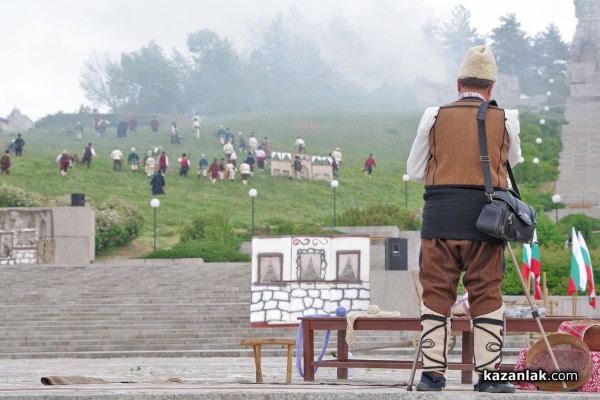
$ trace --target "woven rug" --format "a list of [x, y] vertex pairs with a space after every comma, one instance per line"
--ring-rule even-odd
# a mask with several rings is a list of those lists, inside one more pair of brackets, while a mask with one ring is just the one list
[[41, 378], [41, 383], [48, 386], [53, 385], [61, 385], [84, 384], [106, 384], [107, 382], [101, 379], [92, 377], [78, 376], [50, 376]]

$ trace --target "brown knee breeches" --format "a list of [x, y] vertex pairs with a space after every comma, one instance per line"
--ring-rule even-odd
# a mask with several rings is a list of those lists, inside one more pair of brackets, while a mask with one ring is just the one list
[[499, 309], [502, 304], [501, 286], [503, 275], [503, 246], [491, 243], [466, 240], [434, 239], [422, 239], [422, 256], [419, 277], [423, 290], [422, 296], [424, 304], [430, 309], [447, 317], [451, 315], [451, 306], [456, 302], [457, 294], [457, 287], [461, 272], [464, 272], [463, 283], [469, 295], [470, 311], [472, 318], [490, 313]]

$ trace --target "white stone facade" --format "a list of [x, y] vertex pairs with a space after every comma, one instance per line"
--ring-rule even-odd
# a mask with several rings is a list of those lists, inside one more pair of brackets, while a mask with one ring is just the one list
[[366, 311], [370, 303], [369, 259], [370, 241], [369, 236], [351, 235], [334, 235], [330, 236], [283, 236], [254, 238], [252, 244], [252, 271], [251, 324], [274, 323], [297, 323], [299, 317], [317, 314], [333, 314], [338, 307], [343, 306], [348, 311]]

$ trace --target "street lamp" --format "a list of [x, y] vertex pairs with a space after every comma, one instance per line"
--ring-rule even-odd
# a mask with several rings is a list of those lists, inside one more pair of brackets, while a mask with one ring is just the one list
[[537, 145], [537, 149], [538, 157], [540, 156], [540, 146], [542, 142], [542, 138], [541, 137], [537, 137], [535, 141]]
[[544, 126], [546, 122], [543, 118], [539, 120], [540, 127], [542, 135], [544, 132]]
[[402, 177], [402, 179], [405, 183], [405, 208], [409, 207], [408, 206], [408, 196], [407, 192], [408, 188], [408, 182], [410, 179], [409, 175], [408, 174], [404, 174]]
[[561, 200], [561, 196], [558, 194], [554, 194], [552, 197], [552, 201], [554, 205], [555, 211], [555, 222], [558, 223], [558, 202], [559, 204]]
[[535, 179], [537, 182], [538, 176], [538, 167], [539, 161], [540, 161], [538, 157], [534, 157], [532, 161], [534, 162], [532, 163], [536, 166], [535, 169]]
[[257, 195], [257, 190], [253, 188], [251, 189], [250, 189], [248, 193], [251, 199], [251, 203], [252, 223], [252, 236], [256, 235], [255, 234], [255, 224], [254, 213], [255, 215], [254, 208], [254, 199]]
[[330, 183], [330, 184], [333, 189], [333, 227], [336, 227], [336, 189], [339, 185], [339, 182], [336, 180], [332, 180]]
[[160, 205], [160, 203], [159, 199], [153, 198], [150, 202], [150, 206], [153, 208], [154, 212], [154, 252], [156, 252], [156, 221], [157, 209]]

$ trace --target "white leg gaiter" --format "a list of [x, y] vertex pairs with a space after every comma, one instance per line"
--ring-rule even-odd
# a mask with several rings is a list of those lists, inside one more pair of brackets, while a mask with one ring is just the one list
[[505, 327], [504, 314], [504, 303], [499, 309], [491, 313], [472, 319], [474, 342], [474, 358], [475, 372], [481, 374], [484, 370], [495, 371], [499, 369], [502, 361], [502, 351], [504, 340]]
[[444, 374], [447, 367], [447, 350], [449, 339], [451, 332], [451, 318], [448, 318], [429, 309], [423, 304], [421, 306], [421, 325], [422, 329], [421, 336], [421, 350], [423, 357], [423, 370], [429, 372], [438, 372]]

